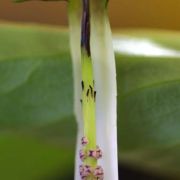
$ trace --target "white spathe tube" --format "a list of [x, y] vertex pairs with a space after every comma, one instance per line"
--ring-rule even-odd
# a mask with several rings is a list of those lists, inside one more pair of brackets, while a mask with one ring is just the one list
[[75, 167], [75, 174], [74, 179], [77, 180], [81, 180], [79, 172], [79, 166], [81, 163], [81, 161], [79, 157], [79, 153], [80, 149], [81, 141], [80, 141], [83, 136], [83, 127], [82, 110], [80, 102], [81, 96], [81, 85], [80, 87], [81, 79], [81, 51], [80, 46], [81, 30], [81, 26], [80, 22], [81, 22], [79, 14], [77, 9], [77, 11], [70, 12], [69, 17], [70, 45], [71, 53], [73, 68], [74, 88], [74, 111], [77, 122], [78, 128], [77, 143], [76, 148]]
[[[116, 122], [117, 116], [117, 107], [116, 74], [115, 61], [112, 42], [111, 32], [108, 19], [105, 11], [105, 14], [97, 20], [97, 16], [92, 13], [91, 16], [91, 51], [93, 62], [95, 82], [95, 87], [97, 92], [96, 109], [97, 133], [97, 143], [103, 151], [103, 158], [97, 162], [104, 168], [105, 175], [104, 176], [104, 180], [118, 180], [118, 168], [117, 145], [117, 126]], [[80, 10], [76, 9], [74, 11], [70, 11], [69, 18], [70, 36], [70, 40], [72, 59], [73, 64], [74, 86], [74, 91], [75, 113], [78, 125], [77, 149], [76, 150], [75, 175], [74, 180], [80, 180], [79, 170], [79, 166], [81, 162], [79, 158], [80, 140], [83, 135], [83, 128], [82, 111], [80, 102], [81, 96], [81, 88], [80, 84], [81, 80], [81, 51], [80, 46], [81, 24], [81, 19]], [[80, 0], [76, 3], [80, 4]]]
[[97, 133], [97, 143], [103, 151], [103, 158], [99, 162], [104, 169], [104, 180], [118, 180], [118, 166], [117, 143], [117, 96], [116, 73], [115, 60], [112, 41], [112, 37], [109, 23], [108, 18], [106, 15], [97, 18], [95, 14], [91, 14], [91, 50], [93, 62], [95, 82], [95, 87], [97, 91], [96, 108]]

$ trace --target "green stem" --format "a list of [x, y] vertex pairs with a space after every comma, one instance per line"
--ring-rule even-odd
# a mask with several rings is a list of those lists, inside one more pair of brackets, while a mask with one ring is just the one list
[[[90, 38], [91, 33], [90, 30], [90, 1], [88, 0], [82, 0], [82, 11], [81, 32], [81, 57], [82, 77], [82, 108], [83, 112], [84, 128], [84, 135], [88, 140], [88, 144], [85, 146], [84, 151], [87, 152], [90, 150], [96, 150], [96, 130], [95, 109], [95, 103], [96, 93], [94, 89], [94, 82], [93, 67], [91, 55]], [[87, 165], [93, 168], [97, 167], [97, 161], [94, 157], [87, 156], [84, 161], [84, 165]]]
[[[88, 143], [85, 147], [85, 151], [90, 150], [95, 150], [96, 148], [96, 129], [95, 110], [95, 99], [96, 93], [94, 90], [94, 84], [93, 69], [92, 62], [91, 58], [87, 55], [85, 51], [82, 51], [82, 81], [83, 85], [82, 98], [83, 120], [84, 118], [84, 136], [88, 139]], [[84, 162], [84, 164], [91, 166], [96, 167], [97, 163], [97, 160], [91, 157], [87, 157]]]

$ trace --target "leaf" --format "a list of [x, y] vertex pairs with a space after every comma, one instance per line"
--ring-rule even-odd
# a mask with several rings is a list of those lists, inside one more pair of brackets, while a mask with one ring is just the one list
[[[59, 30], [51, 28], [44, 28], [36, 26], [0, 25], [0, 123], [1, 131], [0, 140], [1, 152], [0, 178], [8, 177], [12, 180], [15, 172], [18, 180], [25, 179], [40, 179], [48, 176], [51, 178], [57, 171], [57, 176], [61, 179], [68, 179], [67, 172], [73, 173], [73, 156], [75, 140], [76, 128], [73, 112], [73, 85], [72, 72], [69, 52], [67, 31], [63, 30]], [[180, 178], [179, 167], [180, 169], [180, 158], [179, 154], [180, 146], [180, 123], [179, 118], [180, 86], [179, 82], [180, 72], [180, 59], [179, 52], [180, 46], [179, 41], [180, 35], [177, 33], [161, 31], [121, 31], [115, 38], [118, 90], [118, 121], [119, 151], [120, 163], [125, 164], [144, 171], [151, 172], [174, 178]], [[13, 152], [9, 151], [14, 148]], [[26, 156], [28, 160], [24, 160]], [[10, 171], [14, 173], [7, 173]]]
[[[1, 25], [0, 28], [0, 101], [0, 125], [1, 129], [0, 140], [0, 146], [3, 147], [0, 151], [0, 179], [13, 179], [22, 180], [42, 179], [47, 178], [51, 179], [55, 176], [65, 180], [69, 175], [72, 180], [74, 159], [75, 136], [76, 128], [73, 113], [73, 87], [70, 57], [68, 53], [68, 45], [67, 33], [62, 32], [61, 37], [59, 37], [59, 31], [54, 30], [54, 38], [49, 38], [51, 33], [43, 30], [42, 28], [38, 29], [28, 27], [24, 28], [20, 26]], [[59, 40], [59, 44], [57, 44], [57, 37]], [[67, 132], [69, 127], [69, 135]]]
[[[26, 31], [18, 31], [14, 29], [15, 32], [17, 32], [15, 38], [13, 38], [13, 33], [11, 27], [4, 29], [2, 27], [0, 31], [1, 35], [0, 40], [2, 43], [0, 46], [1, 50], [0, 82], [1, 83], [0, 90], [0, 110], [1, 128], [3, 123], [17, 125], [19, 123], [27, 125], [31, 123], [41, 124], [41, 122], [57, 121], [62, 117], [65, 117], [73, 114], [73, 95], [72, 90], [73, 86], [72, 79], [72, 72], [70, 64], [70, 57], [66, 50], [63, 49], [63, 45], [67, 46], [68, 40], [62, 35], [59, 40], [60, 43], [55, 49], [52, 43], [57, 42], [53, 39], [48, 40], [45, 36], [49, 37], [49, 34], [35, 31], [31, 35], [33, 30], [30, 28], [23, 29]], [[11, 34], [7, 37], [8, 28]], [[23, 39], [19, 45], [19, 39]], [[29, 33], [31, 34], [28, 38], [26, 38]], [[46, 41], [47, 45], [43, 45]], [[52, 52], [50, 48], [54, 49]], [[9, 48], [10, 46], [15, 48]], [[59, 62], [59, 56], [61, 59]], [[59, 92], [60, 88], [62, 92]], [[31, 95], [28, 93], [31, 92]]]
[[13, 179], [17, 180], [21, 180], [25, 179], [30, 180], [50, 179], [59, 177], [61, 179], [72, 179], [73, 175], [73, 166], [74, 154], [71, 148], [64, 147], [55, 145], [51, 145], [40, 141], [36, 138], [26, 137], [22, 137], [22, 135], [13, 134], [9, 134], [1, 134], [0, 139], [0, 145], [1, 147], [0, 152], [1, 156], [0, 157], [1, 161], [0, 168], [0, 174], [1, 172], [0, 178], [3, 179], [9, 180]]
[[[180, 46], [174, 38], [175, 49], [173, 49], [173, 44], [169, 45], [167, 40], [170, 36], [175, 37], [168, 32], [144, 32], [144, 36], [142, 36], [143, 32], [137, 32], [135, 37], [127, 38], [127, 43], [131, 39], [136, 47], [137, 45], [145, 42], [149, 45], [147, 49], [145, 43], [143, 45], [145, 51], [151, 51], [151, 47], [155, 49], [147, 56], [140, 55], [136, 56], [117, 54], [117, 66], [118, 72], [117, 76], [118, 82], [118, 117], [119, 127], [120, 151], [120, 157], [121, 161], [132, 166], [162, 174], [166, 176], [179, 177], [180, 159], [179, 153], [180, 143], [180, 120], [179, 122], [180, 112], [179, 106], [180, 98], [180, 79], [179, 81], [180, 73], [180, 51], [178, 50]], [[159, 42], [158, 44], [159, 39], [164, 42], [162, 46]], [[158, 51], [164, 53], [161, 55], [157, 55]], [[139, 42], [135, 43], [139, 36]], [[178, 40], [179, 35], [176, 35]]]

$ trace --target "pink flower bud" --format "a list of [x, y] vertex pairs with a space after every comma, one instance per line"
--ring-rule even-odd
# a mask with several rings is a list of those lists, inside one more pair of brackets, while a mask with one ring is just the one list
[[95, 178], [97, 178], [99, 180], [103, 180], [104, 178], [104, 172], [102, 167], [101, 166], [97, 166], [94, 170], [93, 174]]
[[84, 160], [87, 156], [84, 150], [82, 148], [79, 153], [79, 154], [81, 161], [85, 161]]
[[82, 180], [84, 180], [92, 174], [92, 168], [90, 166], [86, 165], [80, 165], [80, 175]]
[[88, 144], [88, 139], [86, 137], [82, 137], [81, 142], [82, 145], [84, 146]]

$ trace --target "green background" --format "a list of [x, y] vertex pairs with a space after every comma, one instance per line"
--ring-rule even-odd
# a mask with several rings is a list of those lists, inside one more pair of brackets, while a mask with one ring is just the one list
[[[73, 175], [74, 154], [76, 134], [76, 125], [73, 113], [73, 83], [72, 72], [68, 41], [68, 34], [65, 29], [35, 26], [26, 25], [26, 26], [19, 25], [1, 24], [0, 29], [0, 140], [0, 178], [6, 180], [21, 180], [58, 179], [72, 179]], [[121, 165], [125, 165], [142, 171], [171, 179], [179, 179], [180, 157], [179, 151], [180, 149], [180, 123], [179, 119], [180, 111], [180, 85], [179, 81], [180, 73], [180, 59], [177, 54], [172, 57], [164, 56], [145, 56], [141, 54], [135, 55], [116, 51], [117, 78], [118, 88], [118, 129], [119, 161]], [[133, 40], [140, 42], [145, 39], [155, 44], [153, 45], [168, 49], [169, 48], [179, 52], [180, 46], [180, 34], [168, 31], [131, 31], [116, 32], [115, 39], [123, 38]]]

